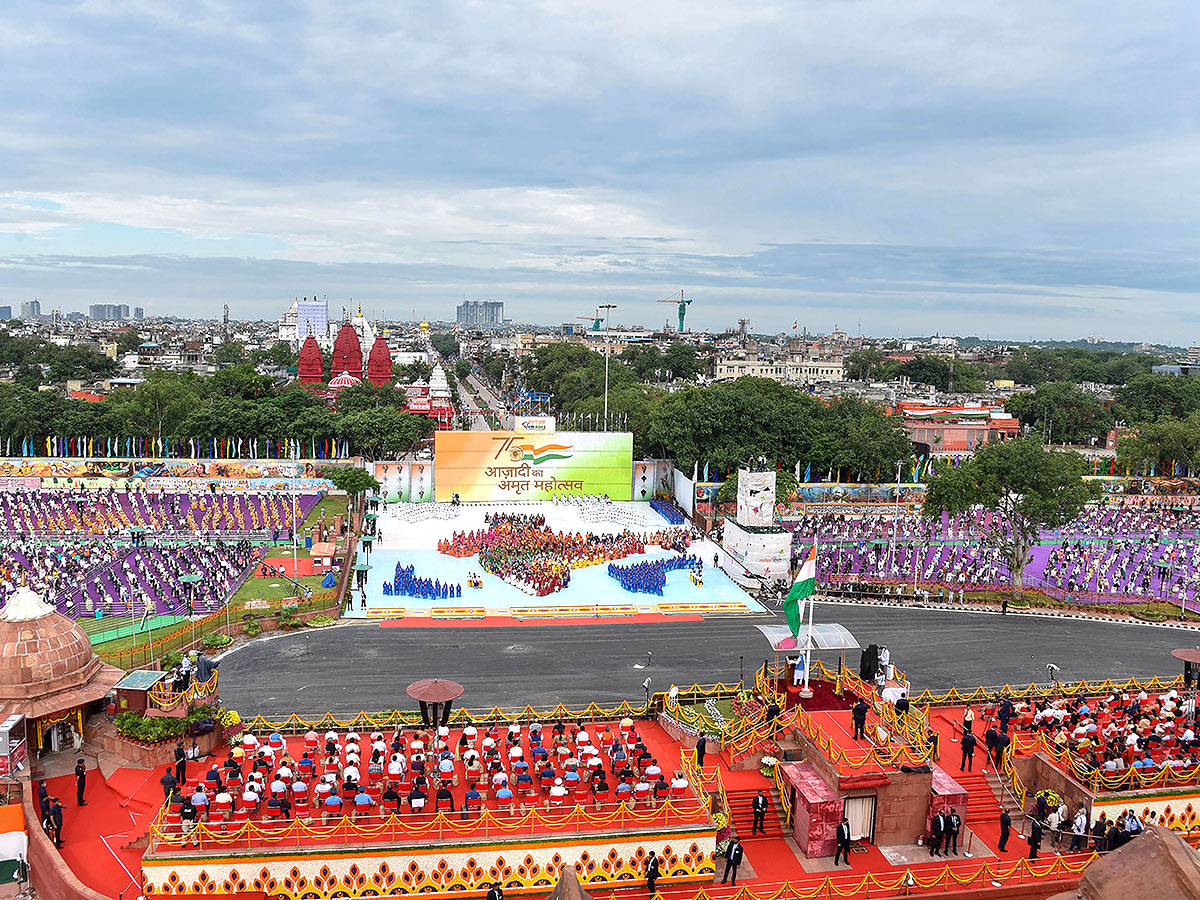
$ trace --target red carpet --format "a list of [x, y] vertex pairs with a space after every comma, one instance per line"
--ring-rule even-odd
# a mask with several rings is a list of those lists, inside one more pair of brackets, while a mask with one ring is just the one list
[[[88, 769], [86, 796], [87, 807], [78, 807], [75, 802], [75, 788], [73, 774], [47, 780], [47, 786], [51, 795], [61, 798], [64, 807], [62, 856], [75, 874], [86, 885], [107, 896], [115, 898], [132, 884], [140, 884], [141, 849], [125, 850], [121, 847], [137, 838], [144, 830], [153, 813], [147, 812], [133, 813], [121, 805], [124, 798], [105, 783], [99, 770]], [[121, 781], [126, 784], [136, 780], [137, 770], [120, 770], [132, 774]], [[160, 802], [162, 789], [155, 785]], [[134, 800], [141, 807], [148, 805]], [[143, 780], [147, 772], [141, 772]], [[145, 795], [139, 790], [139, 798]]]
[[423, 628], [479, 628], [525, 626], [553, 626], [595, 624], [603, 625], [660, 623], [667, 622], [702, 622], [704, 617], [697, 615], [667, 615], [656, 613], [646, 613], [626, 616], [598, 617], [588, 616], [566, 617], [536, 617], [519, 619], [509, 616], [491, 616], [467, 619], [446, 619], [423, 616], [415, 616], [410, 618], [380, 620], [380, 627]]

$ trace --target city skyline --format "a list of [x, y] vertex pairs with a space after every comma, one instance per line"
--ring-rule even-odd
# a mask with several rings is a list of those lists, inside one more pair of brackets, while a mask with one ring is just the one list
[[372, 309], [449, 320], [463, 298], [500, 298], [514, 321], [569, 321], [611, 298], [621, 320], [656, 326], [675, 317], [659, 300], [687, 287], [691, 328], [717, 330], [746, 314], [761, 332], [842, 330], [876, 335], [942, 333], [1048, 340], [1095, 334], [1183, 346], [1200, 340], [1194, 194], [1197, 183], [1195, 8], [1163, 3], [1103, 13], [1062, 3], [1015, 3], [993, 10], [934, 0], [912, 4], [599, 6], [592, 8], [312, 3], [296, 14], [265, 4], [209, 3], [192, 18], [169, 3], [111, 1], [54, 6], [17, 2], [0, 12], [0, 44], [16, 77], [0, 90], [0, 302], [14, 306], [38, 296], [48, 310], [111, 303], [144, 306], [147, 314], [217, 317], [227, 301], [238, 319], [276, 319], [293, 296], [361, 297]]

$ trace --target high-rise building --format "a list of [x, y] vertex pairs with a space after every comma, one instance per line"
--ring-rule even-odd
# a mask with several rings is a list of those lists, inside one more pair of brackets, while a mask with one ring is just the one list
[[457, 323], [463, 325], [499, 325], [503, 323], [504, 317], [504, 305], [503, 301], [485, 300], [474, 300], [472, 301], [465, 301], [457, 306]]
[[133, 309], [133, 319], [139, 321], [144, 320], [144, 308], [136, 305]]
[[11, 305], [6, 305], [4, 306], [0, 306], [0, 320], [8, 320], [12, 318], [12, 309]]
[[120, 321], [129, 317], [129, 309], [128, 305], [120, 304], [92, 304], [89, 308], [89, 318], [95, 321]]
[[23, 301], [21, 305], [21, 318], [26, 319], [38, 317], [42, 315], [40, 300]]

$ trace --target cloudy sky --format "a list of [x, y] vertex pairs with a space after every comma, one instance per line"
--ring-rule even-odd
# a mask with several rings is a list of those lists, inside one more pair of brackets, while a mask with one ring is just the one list
[[1179, 344], [1199, 341], [1200, 9], [1195, 3], [917, 0], [793, 0], [789, 2], [502, 2], [92, 0], [37, 3], [7, 0], [0, 16], [0, 304], [39, 296], [48, 308], [84, 309], [89, 302], [123, 301], [159, 314], [217, 315], [227, 301], [235, 318], [276, 318], [295, 295], [327, 294], [334, 308], [352, 297], [377, 316], [448, 318], [462, 297], [501, 298], [514, 318], [561, 323], [615, 301], [618, 320], [660, 324], [675, 312], [654, 302], [684, 288], [695, 298], [688, 324], [719, 330], [748, 315], [756, 331], [857, 329], [876, 335], [941, 332], [997, 337], [1145, 339]]

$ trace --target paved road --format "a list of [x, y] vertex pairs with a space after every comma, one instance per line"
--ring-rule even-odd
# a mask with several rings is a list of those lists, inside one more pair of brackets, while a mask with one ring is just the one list
[[[495, 411], [499, 411], [502, 405], [492, 390], [476, 374], [472, 373], [468, 377], [468, 381], [475, 389], [486, 406]], [[500, 423], [502, 427], [509, 427], [511, 423], [511, 415], [503, 412]]]
[[[474, 410], [483, 408], [467, 390], [463, 382], [454, 376], [459, 385], [459, 390], [461, 401], [465, 405], [468, 412]], [[482, 414], [471, 418], [471, 431], [489, 431], [490, 427], [487, 423], [486, 418]]]
[[[642, 697], [641, 681], [649, 674], [655, 691], [674, 683], [738, 681], [740, 655], [748, 672], [763, 662], [765, 642], [753, 623], [770, 620], [741, 618], [688, 623], [617, 626], [585, 625], [498, 628], [383, 628], [365, 623], [274, 637], [239, 648], [220, 663], [223, 700], [243, 714], [348, 713], [409, 706], [404, 687], [415, 679], [438, 675], [463, 682], [467, 706], [605, 702]], [[861, 643], [885, 643], [918, 689], [1045, 680], [1045, 662], [1058, 663], [1064, 680], [1178, 673], [1170, 649], [1200, 643], [1190, 634], [1161, 628], [1024, 616], [820, 604], [817, 621], [837, 621], [848, 627]]]

